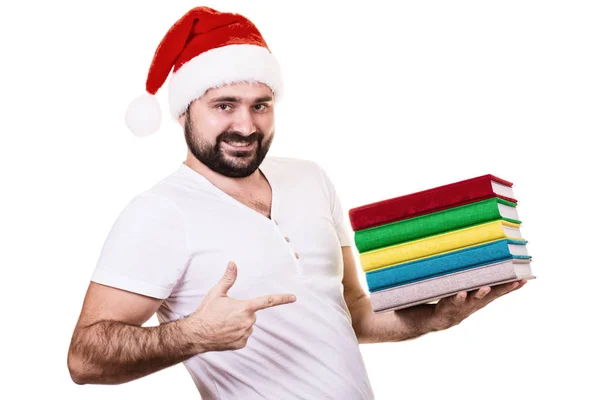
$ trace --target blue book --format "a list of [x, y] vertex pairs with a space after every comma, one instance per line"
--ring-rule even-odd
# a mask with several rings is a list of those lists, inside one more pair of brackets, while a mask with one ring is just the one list
[[526, 248], [526, 240], [501, 239], [476, 246], [462, 249], [439, 255], [395, 265], [366, 273], [367, 286], [370, 292], [378, 291], [401, 285], [415, 282], [488, 264], [492, 262], [497, 262], [512, 259], [531, 259]]

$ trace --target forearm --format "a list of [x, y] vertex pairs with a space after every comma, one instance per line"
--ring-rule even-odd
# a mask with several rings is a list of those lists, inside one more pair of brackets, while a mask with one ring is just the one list
[[349, 307], [351, 312], [353, 326], [358, 340], [360, 344], [369, 343], [395, 342], [412, 339], [423, 335], [434, 330], [431, 326], [430, 322], [431, 314], [433, 309], [431, 305], [422, 305], [395, 311], [377, 313], [373, 312], [371, 302], [368, 296], [365, 295], [358, 300]]
[[101, 321], [86, 327], [78, 329], [73, 335], [68, 363], [74, 382], [81, 384], [89, 383], [104, 384], [119, 384], [139, 378], [181, 362], [200, 352], [184, 325], [187, 322], [183, 319], [177, 321], [152, 327], [142, 327], [114, 321]]

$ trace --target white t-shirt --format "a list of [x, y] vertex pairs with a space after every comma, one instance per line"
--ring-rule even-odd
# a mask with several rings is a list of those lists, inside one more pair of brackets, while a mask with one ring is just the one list
[[207, 292], [222, 278], [229, 260], [237, 263], [238, 277], [227, 296], [238, 299], [248, 299], [268, 294], [291, 293], [296, 295], [296, 302], [258, 311], [252, 335], [244, 348], [238, 350], [205, 352], [184, 362], [203, 399], [328, 399], [361, 400], [374, 398], [363, 360], [343, 295], [343, 263], [341, 247], [352, 245], [352, 237], [333, 185], [324, 170], [314, 161], [267, 156], [260, 167], [272, 187], [272, 214], [270, 219], [229, 196], [182, 162], [174, 172], [131, 200], [117, 218], [102, 248], [92, 281], [165, 300], [157, 313], [160, 322], [172, 321], [189, 315], [197, 309]]

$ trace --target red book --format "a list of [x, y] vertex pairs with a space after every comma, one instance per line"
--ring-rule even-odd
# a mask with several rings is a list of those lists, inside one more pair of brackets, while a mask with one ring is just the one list
[[485, 175], [433, 188], [426, 190], [365, 205], [358, 207], [349, 210], [349, 218], [353, 230], [357, 231], [393, 222], [439, 211], [495, 197], [501, 198], [511, 202], [517, 203], [512, 190], [513, 183], [489, 174]]

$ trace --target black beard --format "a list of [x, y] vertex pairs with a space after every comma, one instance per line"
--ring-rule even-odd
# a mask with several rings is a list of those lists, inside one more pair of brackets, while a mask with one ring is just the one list
[[[225, 131], [218, 136], [214, 145], [199, 139], [200, 144], [194, 139], [200, 137], [196, 133], [191, 122], [190, 113], [186, 112], [185, 127], [184, 125], [185, 139], [188, 147], [196, 159], [215, 172], [228, 177], [237, 178], [247, 177], [256, 171], [263, 161], [269, 150], [274, 134], [268, 141], [263, 141], [264, 137], [264, 133], [257, 131], [248, 136], [245, 136], [233, 131]], [[222, 141], [229, 142], [236, 142], [250, 144], [257, 142], [254, 154], [250, 156], [248, 151], [233, 152], [235, 159], [226, 158], [220, 149]]]

